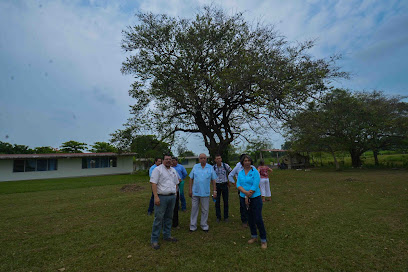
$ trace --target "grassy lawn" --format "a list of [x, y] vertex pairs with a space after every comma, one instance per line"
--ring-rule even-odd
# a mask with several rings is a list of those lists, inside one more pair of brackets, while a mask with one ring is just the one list
[[[344, 171], [320, 170], [304, 171], [284, 170], [271, 173], [272, 201], [264, 203], [263, 214], [268, 237], [268, 250], [260, 250], [260, 244], [248, 245], [249, 229], [243, 229], [240, 222], [236, 189], [230, 190], [230, 223], [215, 223], [215, 210], [211, 202], [209, 221], [210, 233], [200, 231], [188, 233], [190, 211], [180, 214], [180, 229], [171, 232], [180, 241], [174, 244], [161, 242], [161, 249], [154, 252], [149, 243], [153, 217], [146, 214], [151, 191], [146, 176], [129, 175], [31, 181], [7, 182], [0, 183], [0, 271], [56, 271], [63, 268], [67, 271], [283, 271], [408, 271], [408, 172], [404, 170], [348, 170]], [[120, 189], [127, 184], [133, 184], [136, 190], [124, 192]], [[191, 206], [190, 198], [187, 197], [189, 211]]]

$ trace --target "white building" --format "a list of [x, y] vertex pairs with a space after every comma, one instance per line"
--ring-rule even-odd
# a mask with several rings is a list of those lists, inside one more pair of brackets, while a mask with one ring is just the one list
[[197, 156], [191, 156], [189, 157], [179, 157], [179, 163], [185, 167], [186, 168], [193, 168], [195, 164], [197, 164], [199, 161], [199, 157]]
[[133, 172], [133, 157], [136, 153], [68, 153], [64, 154], [60, 153], [52, 153], [50, 154], [0, 154], [0, 181], [7, 181], [26, 180], [56, 178], [88, 176], [122, 174], [129, 174]]

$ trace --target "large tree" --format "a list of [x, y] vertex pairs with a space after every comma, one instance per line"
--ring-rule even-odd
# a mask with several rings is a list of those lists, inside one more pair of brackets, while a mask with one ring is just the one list
[[376, 150], [377, 154], [380, 149], [396, 145], [404, 140], [407, 134], [408, 116], [407, 103], [402, 102], [402, 97], [387, 97], [379, 92], [359, 92], [353, 93], [346, 90], [336, 89], [322, 97], [318, 102], [309, 104], [309, 107], [298, 113], [285, 123], [288, 135], [292, 143], [292, 148], [304, 151], [328, 151], [332, 153], [336, 164], [336, 168], [339, 168], [334, 151], [348, 151], [351, 157], [353, 167], [358, 167], [362, 165], [361, 155], [368, 150]]
[[357, 98], [362, 101], [366, 111], [365, 120], [367, 124], [367, 132], [369, 140], [369, 146], [374, 155], [375, 165], [379, 165], [378, 155], [381, 150], [392, 149], [398, 149], [406, 144], [403, 143], [408, 139], [408, 103], [402, 101], [404, 97], [398, 96], [386, 96], [383, 92], [377, 91], [371, 92], [362, 92], [356, 94]]
[[311, 41], [298, 44], [289, 43], [271, 27], [259, 23], [254, 25], [249, 24], [240, 13], [229, 16], [224, 11], [207, 5], [197, 13], [194, 19], [184, 19], [149, 13], [137, 13], [139, 21], [137, 25], [128, 27], [123, 33], [122, 48], [129, 54], [122, 67], [122, 73], [135, 75], [135, 80], [129, 93], [136, 101], [131, 110], [133, 117], [129, 119], [126, 129], [116, 131], [113, 136], [113, 141], [121, 142], [130, 133], [136, 134], [147, 129], [162, 139], [171, 138], [178, 132], [197, 133], [202, 135], [205, 145], [213, 157], [217, 153], [225, 154], [231, 142], [250, 129], [262, 134], [262, 129], [269, 126], [272, 118], [283, 118], [311, 98], [325, 91], [331, 79], [346, 76], [334, 66], [336, 57], [332, 57], [327, 60], [314, 58], [306, 52], [314, 45]]

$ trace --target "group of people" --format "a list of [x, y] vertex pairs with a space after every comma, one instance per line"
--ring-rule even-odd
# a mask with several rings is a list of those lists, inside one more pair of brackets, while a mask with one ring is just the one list
[[[251, 238], [247, 243], [252, 244], [258, 241], [258, 231], [260, 236], [261, 248], [266, 249], [267, 245], [266, 232], [262, 216], [262, 210], [263, 202], [271, 199], [268, 175], [272, 170], [261, 161], [260, 166], [256, 169], [250, 156], [242, 154], [238, 163], [233, 169], [227, 164], [223, 162], [221, 155], [216, 155], [213, 166], [207, 163], [207, 158], [206, 154], [199, 154], [199, 164], [194, 165], [189, 175], [189, 195], [192, 201], [189, 231], [193, 232], [197, 230], [197, 221], [200, 208], [201, 212], [200, 227], [205, 232], [209, 231], [208, 219], [209, 211], [210, 195], [215, 201], [215, 206], [217, 222], [221, 222], [221, 195], [224, 203], [224, 221], [228, 222], [229, 212], [228, 197], [231, 184], [236, 184], [240, 201], [240, 210], [242, 225], [250, 228]], [[187, 176], [187, 171], [182, 165], [178, 164], [178, 159], [166, 154], [162, 159], [156, 158], [155, 163], [149, 170], [150, 181], [152, 188], [152, 194], [148, 210], [149, 216], [154, 212], [154, 218], [151, 237], [151, 244], [154, 249], [160, 249], [158, 241], [162, 231], [164, 241], [177, 242], [176, 238], [171, 235], [171, 227], [178, 227], [179, 198], [181, 202], [181, 210], [186, 212], [186, 203], [184, 193], [184, 181]]]

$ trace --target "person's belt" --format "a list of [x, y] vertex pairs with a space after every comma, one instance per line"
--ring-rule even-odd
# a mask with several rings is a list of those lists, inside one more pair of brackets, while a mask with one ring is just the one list
[[177, 194], [175, 193], [172, 193], [168, 194], [157, 194], [160, 196], [173, 196]]

